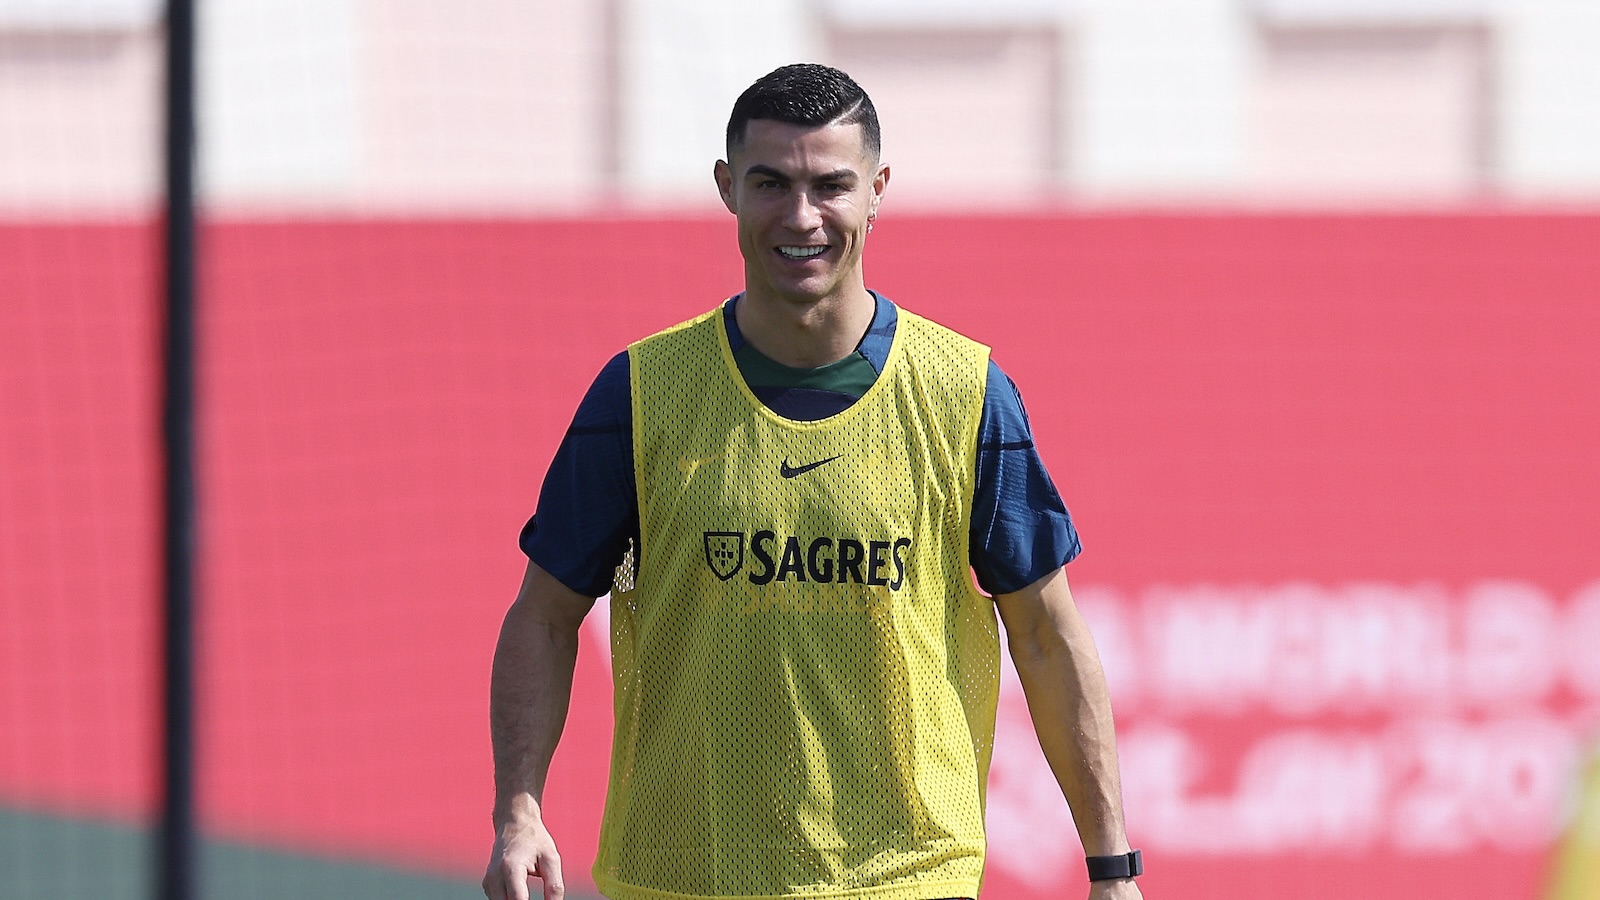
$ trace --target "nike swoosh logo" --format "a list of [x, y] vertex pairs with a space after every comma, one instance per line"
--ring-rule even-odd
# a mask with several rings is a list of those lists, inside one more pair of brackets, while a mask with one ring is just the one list
[[780, 468], [780, 475], [786, 479], [793, 478], [817, 468], [842, 457], [839, 455], [796, 467], [791, 466], [786, 457]]

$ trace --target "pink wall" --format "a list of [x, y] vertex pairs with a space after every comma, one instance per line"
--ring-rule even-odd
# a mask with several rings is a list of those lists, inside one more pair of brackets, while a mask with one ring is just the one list
[[[874, 233], [868, 280], [902, 304], [983, 339], [1022, 388], [1044, 453], [1082, 529], [1088, 550], [1071, 575], [1098, 624], [1118, 697], [1133, 836], [1151, 855], [1151, 891], [1193, 897], [1534, 895], [1559, 818], [1566, 766], [1596, 720], [1600, 673], [1581, 651], [1599, 638], [1600, 384], [1592, 369], [1600, 334], [1600, 218], [1577, 216], [1111, 216], [895, 219]], [[740, 283], [730, 221], [221, 222], [206, 231], [203, 412], [204, 806], [216, 833], [472, 874], [490, 838], [485, 686], [494, 633], [522, 566], [514, 542], [560, 434], [594, 371], [627, 341], [707, 307]], [[154, 662], [153, 232], [139, 226], [0, 228], [0, 802], [137, 817], [152, 807]], [[1005, 695], [991, 809], [995, 841], [988, 896], [1053, 896], [1081, 879], [1070, 829], [1040, 776], [1017, 696]], [[550, 802], [570, 870], [586, 881], [606, 765], [608, 681], [591, 629]]]

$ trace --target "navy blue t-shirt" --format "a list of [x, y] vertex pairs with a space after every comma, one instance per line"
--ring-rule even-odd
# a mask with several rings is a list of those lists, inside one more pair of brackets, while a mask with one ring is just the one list
[[[632, 448], [632, 414], [628, 358], [625, 350], [608, 361], [585, 395], [546, 475], [534, 515], [521, 532], [520, 545], [529, 558], [575, 592], [596, 598], [610, 591], [615, 570], [640, 532]], [[1012, 381], [991, 359], [980, 423], [970, 547], [971, 563], [980, 586], [990, 594], [1012, 593], [1076, 558], [1082, 548], [1074, 524], [1035, 447], [1021, 396]], [[804, 372], [790, 370], [782, 385], [751, 384], [752, 392], [775, 413], [792, 420], [813, 421], [839, 413], [861, 396], [809, 385]], [[887, 298], [876, 294], [875, 319], [855, 351], [876, 373], [882, 371], [896, 330], [897, 309]], [[756, 351], [744, 341], [733, 315], [738, 296], [724, 303], [724, 321], [736, 358], [749, 381], [746, 362]], [[767, 360], [764, 369], [785, 368]]]

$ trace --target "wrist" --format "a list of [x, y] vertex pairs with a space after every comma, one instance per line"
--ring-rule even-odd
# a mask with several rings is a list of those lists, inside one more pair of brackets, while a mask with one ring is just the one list
[[1086, 866], [1090, 882], [1135, 878], [1143, 872], [1142, 851], [1135, 849], [1122, 854], [1093, 856], [1086, 857]]
[[509, 826], [522, 826], [539, 823], [542, 819], [542, 812], [538, 802], [531, 793], [524, 791], [497, 798], [493, 812], [493, 823], [497, 831]]

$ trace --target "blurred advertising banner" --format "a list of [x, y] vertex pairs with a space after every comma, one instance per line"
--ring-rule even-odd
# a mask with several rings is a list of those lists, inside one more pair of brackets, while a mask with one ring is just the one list
[[[1582, 777], [1600, 719], [1600, 216], [1568, 214], [1148, 214], [898, 217], [886, 205], [867, 256], [868, 283], [902, 305], [984, 341], [1021, 389], [1041, 450], [1083, 534], [1086, 552], [1068, 571], [1106, 662], [1116, 706], [1130, 834], [1148, 855], [1147, 895], [1231, 900], [1441, 896], [1577, 899], [1595, 863]], [[202, 800], [209, 834], [253, 846], [475, 881], [491, 842], [487, 683], [495, 633], [523, 568], [514, 537], [534, 506], [545, 468], [591, 378], [627, 342], [711, 307], [742, 284], [732, 218], [341, 220], [216, 221], [204, 231], [202, 413]], [[152, 231], [141, 225], [61, 223], [0, 225], [0, 814], [137, 820], [150, 814], [154, 692], [153, 387]], [[1084, 874], [1072, 822], [1040, 754], [1014, 673], [1006, 671], [989, 796], [991, 859], [985, 897], [1030, 900], [1082, 894]], [[608, 764], [611, 706], [602, 615], [586, 623], [572, 708], [546, 801], [575, 893], [587, 890]]]

